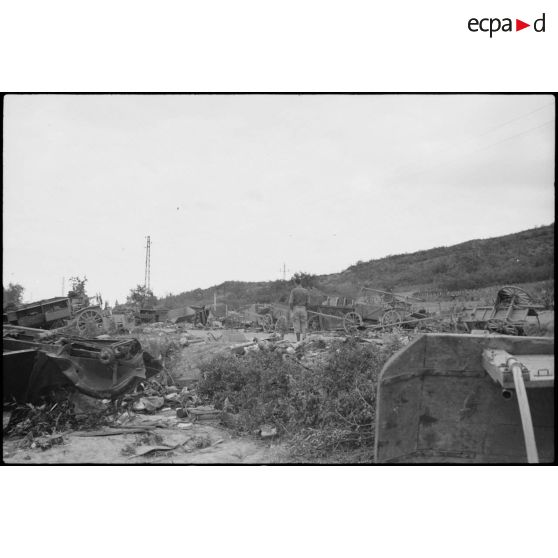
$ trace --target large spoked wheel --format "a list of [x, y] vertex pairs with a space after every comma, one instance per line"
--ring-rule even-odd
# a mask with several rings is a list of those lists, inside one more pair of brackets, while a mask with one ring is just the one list
[[321, 331], [320, 316], [315, 315], [310, 317], [308, 321], [308, 330], [312, 332], [316, 332]]
[[530, 294], [522, 288], [515, 286], [503, 286], [498, 292], [496, 304], [499, 305], [513, 303], [517, 307], [527, 307], [534, 303]]
[[401, 315], [397, 310], [390, 309], [383, 314], [381, 318], [381, 325], [385, 328], [390, 328], [394, 327], [404, 320]]
[[89, 331], [101, 330], [103, 326], [102, 316], [101, 312], [95, 309], [86, 309], [80, 313], [77, 317], [76, 324], [78, 330], [81, 334], [85, 334]]
[[363, 323], [362, 318], [357, 312], [349, 312], [343, 316], [343, 326], [345, 331], [349, 334], [354, 334]]
[[275, 324], [275, 332], [283, 335], [288, 332], [288, 321], [286, 317], [284, 316], [279, 316]]

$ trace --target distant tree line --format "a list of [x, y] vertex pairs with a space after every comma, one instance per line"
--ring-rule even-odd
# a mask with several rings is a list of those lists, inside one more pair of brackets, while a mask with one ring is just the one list
[[194, 305], [212, 304], [215, 295], [219, 303], [226, 303], [231, 310], [256, 303], [287, 303], [290, 292], [294, 285], [294, 278], [300, 278], [303, 285], [308, 288], [316, 288], [318, 281], [317, 276], [300, 271], [293, 275], [290, 280], [280, 280], [261, 282], [228, 281], [206, 289], [197, 289], [175, 295], [171, 294], [159, 299], [159, 304], [172, 308]]

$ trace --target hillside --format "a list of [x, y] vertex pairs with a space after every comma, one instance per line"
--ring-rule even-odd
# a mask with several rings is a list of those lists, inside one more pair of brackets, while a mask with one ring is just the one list
[[[326, 293], [353, 297], [363, 285], [384, 290], [420, 292], [441, 290], [454, 291], [487, 287], [495, 285], [528, 283], [553, 280], [554, 274], [554, 224], [503, 236], [480, 240], [473, 240], [452, 246], [434, 248], [408, 254], [395, 255], [366, 262], [360, 262], [337, 274], [307, 277], [307, 283]], [[213, 302], [213, 293], [217, 292], [217, 301], [226, 303], [232, 308], [256, 302], [285, 302], [291, 287], [290, 282], [278, 280], [267, 282], [227, 282], [205, 289], [199, 289], [164, 298], [159, 302], [169, 307]]]

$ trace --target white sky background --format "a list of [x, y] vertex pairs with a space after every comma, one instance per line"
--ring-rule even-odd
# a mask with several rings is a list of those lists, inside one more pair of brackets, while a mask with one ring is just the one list
[[106, 300], [123, 302], [130, 289], [144, 281], [145, 235], [152, 235], [151, 284], [156, 296], [210, 286], [226, 280], [268, 280], [280, 278], [283, 261], [289, 270], [320, 274], [338, 272], [359, 261], [511, 233], [554, 221], [554, 102], [551, 96], [532, 95], [424, 96], [6, 96], [4, 108], [4, 284], [15, 281], [25, 286], [25, 301], [61, 295], [62, 278], [86, 275], [89, 295], [100, 291]]

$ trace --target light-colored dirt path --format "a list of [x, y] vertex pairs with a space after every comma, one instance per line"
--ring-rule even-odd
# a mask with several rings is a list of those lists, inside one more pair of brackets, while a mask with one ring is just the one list
[[[225, 429], [218, 426], [203, 424], [192, 424], [186, 428], [178, 428], [178, 421], [174, 426], [165, 415], [147, 415], [132, 424], [140, 426], [142, 422], [154, 423], [160, 420], [167, 427], [154, 429], [146, 433], [129, 433], [107, 436], [83, 437], [80, 432], [68, 432], [63, 435], [63, 444], [53, 446], [47, 450], [20, 448], [21, 440], [5, 439], [3, 445], [3, 457], [5, 463], [34, 464], [146, 464], [150, 463], [163, 464], [230, 464], [271, 463], [279, 461], [285, 456], [286, 450], [278, 443], [261, 440], [255, 437], [235, 437]], [[170, 451], [159, 451], [144, 455], [140, 453], [157, 446], [179, 447]], [[111, 431], [110, 427], [102, 430]]]

